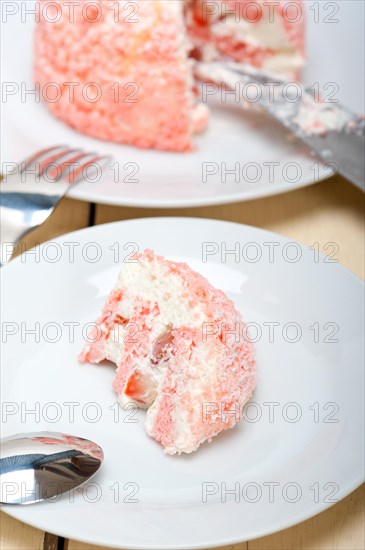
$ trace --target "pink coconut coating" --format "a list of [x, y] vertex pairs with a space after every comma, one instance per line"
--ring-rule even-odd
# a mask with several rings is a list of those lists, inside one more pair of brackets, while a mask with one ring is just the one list
[[[125, 342], [123, 358], [118, 365], [114, 386], [117, 394], [121, 394], [132, 380], [133, 392], [135, 388], [136, 374], [142, 357], [150, 356], [152, 364], [162, 367], [164, 372], [161, 393], [152, 405], [156, 410], [156, 415], [149, 434], [164, 446], [167, 451], [173, 454], [179, 434], [176, 418], [183, 414], [191, 430], [190, 440], [183, 451], [188, 452], [196, 450], [200, 444], [226, 429], [231, 428], [239, 421], [245, 404], [251, 396], [255, 386], [255, 362], [252, 344], [244, 337], [237, 338], [237, 326], [244, 327], [241, 316], [223, 292], [214, 288], [204, 277], [190, 269], [186, 264], [169, 261], [148, 250], [136, 257], [155, 265], [156, 261], [166, 269], [166, 277], [170, 273], [178, 276], [183, 282], [185, 290], [183, 294], [192, 308], [197, 304], [202, 304], [207, 323], [213, 323], [215, 332], [204, 338], [202, 328], [182, 326], [174, 328], [158, 342], [151, 340], [151, 328], [160, 311], [156, 303], [138, 302], [129, 321], [140, 327], [137, 340]], [[102, 314], [98, 321], [100, 328], [98, 341], [93, 344], [87, 344], [80, 356], [81, 361], [99, 362], [106, 358], [105, 346], [113, 323], [124, 322], [118, 318], [117, 309], [123, 297], [121, 292], [114, 290], [110, 295]], [[200, 363], [202, 346], [209, 363], [214, 365], [214, 376], [207, 375], [206, 367]], [[208, 404], [209, 414], [203, 415], [203, 408]], [[137, 386], [141, 383], [138, 376]]]
[[[89, 7], [86, 15], [82, 12], [83, 2], [76, 3], [74, 10], [74, 22], [70, 21], [69, 11], [61, 0], [62, 16], [59, 21], [52, 23], [42, 17], [36, 29], [34, 79], [39, 82], [45, 98], [53, 93], [48, 83], [57, 83], [62, 89], [62, 97], [56, 101], [47, 101], [48, 108], [59, 118], [80, 132], [103, 139], [137, 146], [143, 148], [155, 148], [164, 150], [187, 151], [191, 149], [193, 132], [192, 113], [195, 102], [190, 81], [190, 63], [181, 10], [174, 9], [160, 0], [138, 1], [138, 12], [133, 16], [120, 5], [119, 13], [116, 17], [116, 2], [112, 0], [96, 0], [99, 9]], [[48, 19], [52, 17], [52, 7], [47, 8]], [[48, 4], [47, 0], [42, 0], [41, 5]], [[97, 83], [97, 87], [90, 84]]]

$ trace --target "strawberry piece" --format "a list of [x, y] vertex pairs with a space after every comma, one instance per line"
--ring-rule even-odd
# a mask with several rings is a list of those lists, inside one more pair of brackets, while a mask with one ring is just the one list
[[117, 324], [122, 325], [120, 326], [125, 326], [129, 323], [129, 319], [125, 318], [118, 314], [116, 314], [114, 318], [114, 323]]
[[123, 393], [135, 401], [148, 406], [153, 402], [156, 396], [156, 388], [152, 382], [151, 378], [145, 375], [136, 369], [131, 374], [128, 379]]
[[154, 366], [161, 362], [167, 360], [167, 353], [168, 349], [171, 345], [173, 340], [172, 332], [172, 328], [168, 326], [168, 329], [157, 338], [155, 342], [153, 348], [153, 352], [150, 361]]

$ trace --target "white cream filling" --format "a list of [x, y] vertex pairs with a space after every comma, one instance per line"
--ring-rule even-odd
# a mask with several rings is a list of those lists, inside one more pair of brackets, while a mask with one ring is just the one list
[[299, 53], [293, 50], [286, 51], [280, 52], [270, 57], [264, 61], [263, 65], [263, 69], [269, 72], [282, 74], [286, 75], [291, 76], [293, 72], [296, 73], [300, 71], [303, 68], [305, 61], [304, 57]]
[[[305, 61], [303, 57], [293, 46], [288, 39], [284, 26], [277, 14], [270, 21], [270, 14], [266, 9], [260, 21], [256, 23], [244, 20], [242, 16], [238, 22], [234, 15], [227, 15], [225, 20], [218, 20], [212, 27], [212, 34], [216, 37], [229, 37], [234, 36], [237, 40], [248, 44], [256, 48], [271, 49], [275, 51], [272, 56], [265, 60], [263, 64], [263, 69], [277, 73], [291, 75], [291, 73], [299, 71], [303, 66]], [[208, 45], [203, 49], [204, 61], [211, 61], [219, 57], [219, 53], [213, 45]]]
[[125, 264], [119, 276], [116, 288], [123, 290], [123, 299], [117, 312], [125, 318], [129, 318], [138, 298], [158, 304], [161, 316], [161, 322], [172, 327], [177, 327], [184, 325], [191, 327], [199, 327], [206, 317], [200, 302], [191, 307], [188, 287], [178, 274], [173, 273], [156, 259], [152, 263], [142, 258], [135, 262]]
[[[187, 291], [182, 280], [177, 274], [168, 273], [159, 263], [155, 261], [151, 270], [151, 262], [146, 262], [143, 258], [139, 261], [134, 263], [126, 263], [119, 276], [116, 289], [123, 291], [123, 298], [116, 313], [128, 320], [132, 317], [138, 299], [152, 304], [157, 303], [160, 314], [154, 321], [152, 329], [152, 339], [156, 339], [170, 327], [174, 328], [184, 326], [194, 328], [202, 326], [205, 316], [200, 304], [191, 307], [188, 297], [184, 298], [183, 293]], [[116, 325], [111, 331], [110, 336], [105, 345], [105, 351], [108, 359], [118, 364], [124, 355], [124, 346], [126, 339], [137, 339], [141, 328], [131, 322], [124, 326]]]
[[350, 118], [346, 114], [330, 104], [318, 102], [310, 99], [304, 101], [301, 105], [297, 115], [292, 121], [296, 122], [305, 135], [322, 135], [330, 131], [341, 131], [345, 125], [349, 122]]
[[220, 20], [215, 23], [212, 28], [212, 34], [218, 37], [233, 36], [238, 40], [246, 43], [254, 47], [267, 48], [278, 50], [292, 49], [292, 46], [288, 40], [282, 21], [278, 17], [276, 13], [271, 21], [269, 14], [265, 12], [259, 22], [248, 21], [241, 17], [237, 21], [235, 15], [227, 15], [225, 20]]

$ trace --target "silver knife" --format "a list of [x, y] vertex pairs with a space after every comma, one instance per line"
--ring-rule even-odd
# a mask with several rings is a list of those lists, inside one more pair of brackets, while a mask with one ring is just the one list
[[205, 81], [209, 81], [219, 85], [225, 84], [230, 90], [235, 90], [238, 84], [245, 86], [255, 84], [259, 87], [261, 94], [257, 96], [254, 104], [280, 123], [310, 148], [326, 165], [342, 175], [363, 191], [365, 191], [365, 122], [364, 117], [355, 114], [337, 102], [327, 103], [321, 102], [313, 90], [297, 83], [289, 83], [279, 77], [248, 66], [229, 62], [202, 62], [198, 61], [195, 67], [196, 76]]

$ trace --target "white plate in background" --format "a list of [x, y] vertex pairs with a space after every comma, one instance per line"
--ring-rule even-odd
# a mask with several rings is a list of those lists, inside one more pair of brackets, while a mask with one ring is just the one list
[[[223, 105], [219, 93], [208, 101], [213, 110], [209, 130], [196, 139], [196, 151], [184, 154], [149, 151], [101, 141], [79, 134], [52, 116], [42, 103], [37, 103], [31, 95], [22, 96], [21, 91], [35, 89], [32, 80], [32, 40], [34, 16], [24, 14], [24, 6], [31, 10], [32, 2], [28, 1], [14, 16], [8, 16], [7, 23], [2, 25], [2, 80], [19, 88], [19, 92], [8, 96], [3, 106], [2, 139], [2, 162], [19, 162], [31, 153], [51, 145], [64, 144], [114, 156], [115, 166], [96, 182], [88, 181], [75, 187], [69, 194], [73, 198], [107, 204], [147, 207], [181, 207], [207, 205], [247, 200], [272, 195], [311, 184], [332, 174], [309, 155], [304, 147], [289, 140], [286, 131], [263, 115], [243, 113], [238, 105], [229, 100]], [[308, 0], [306, 4], [308, 57], [304, 80], [307, 85], [318, 83], [325, 95], [331, 94], [356, 112], [362, 113], [364, 102], [364, 75], [361, 69], [364, 65], [363, 33], [364, 3], [356, 0], [340, 0], [323, 5]], [[238, 175], [228, 171], [238, 169]]]

